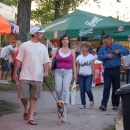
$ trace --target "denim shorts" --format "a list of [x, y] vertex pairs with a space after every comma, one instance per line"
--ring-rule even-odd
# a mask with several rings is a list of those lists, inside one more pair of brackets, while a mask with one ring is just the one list
[[2, 72], [6, 71], [10, 71], [9, 65], [8, 64], [8, 60], [3, 60], [2, 65]]

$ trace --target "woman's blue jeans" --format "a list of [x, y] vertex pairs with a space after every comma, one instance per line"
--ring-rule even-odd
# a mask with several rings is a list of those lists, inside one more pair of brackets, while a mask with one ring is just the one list
[[70, 99], [70, 84], [72, 80], [72, 69], [68, 70], [64, 69], [56, 69], [55, 72], [55, 78], [56, 92], [56, 96], [58, 100], [62, 100], [66, 103], [69, 103]]
[[92, 74], [90, 75], [85, 75], [87, 76], [81, 75], [79, 73], [78, 78], [80, 90], [80, 94], [81, 100], [82, 105], [86, 105], [86, 99], [85, 92], [86, 92], [88, 96], [90, 101], [93, 101], [93, 95], [91, 90], [92, 80], [93, 75]]

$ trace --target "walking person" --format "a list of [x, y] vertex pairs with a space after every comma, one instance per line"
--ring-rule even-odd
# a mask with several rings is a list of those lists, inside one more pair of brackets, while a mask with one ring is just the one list
[[[22, 70], [21, 70], [19, 83], [18, 90], [18, 97], [21, 98], [21, 101], [24, 107], [24, 112], [23, 116], [25, 120], [28, 120], [28, 123], [32, 125], [37, 125], [37, 122], [33, 120], [33, 115], [36, 108], [37, 99], [43, 98], [42, 97], [42, 86], [43, 76], [46, 77], [48, 77], [48, 67], [50, 60], [49, 58], [47, 49], [45, 45], [40, 43], [39, 40], [41, 40], [43, 36], [44, 30], [38, 27], [33, 27], [30, 31], [30, 33], [32, 37], [32, 39], [26, 42], [22, 43], [22, 44], [19, 49], [19, 52], [16, 58], [15, 68], [14, 71], [13, 79], [16, 83], [18, 80], [17, 70], [22, 62]], [[28, 107], [27, 109], [28, 103], [28, 97], [30, 101], [30, 107], [29, 105], [30, 111], [28, 114]]]
[[[1, 63], [2, 67], [1, 78], [0, 83], [5, 84], [9, 84], [8, 80], [7, 79], [8, 75], [10, 70], [8, 61], [8, 57], [10, 54], [13, 59], [13, 53], [14, 49], [16, 46], [17, 39], [14, 39], [14, 40], [11, 45], [8, 45], [3, 48], [1, 52]], [[11, 65], [11, 70], [14, 69], [14, 66]]]
[[129, 84], [130, 82], [130, 55], [126, 55], [128, 56], [124, 56], [123, 59], [123, 68], [125, 69], [126, 79], [126, 84]]
[[101, 61], [103, 61], [104, 71], [104, 83], [103, 98], [101, 102], [101, 106], [98, 108], [101, 109], [103, 111], [105, 111], [106, 110], [109, 97], [110, 93], [111, 85], [112, 83], [112, 97], [111, 95], [112, 100], [113, 110], [117, 110], [117, 109], [119, 105], [119, 99], [120, 99], [118, 95], [115, 95], [116, 90], [120, 88], [120, 74], [121, 58], [121, 54], [124, 55], [128, 55], [129, 53], [129, 52], [126, 48], [119, 44], [114, 43], [109, 35], [104, 35], [103, 38], [103, 44], [104, 44], [100, 49], [98, 53], [98, 59]]
[[[16, 58], [18, 54], [20, 46], [22, 43], [19, 39], [16, 43], [16, 50], [14, 52], [14, 58], [13, 56], [14, 66], [16, 62]], [[22, 64], [21, 62], [19, 69], [18, 67], [18, 70], [17, 72], [18, 78], [19, 79], [22, 65]]]
[[79, 42], [76, 42], [75, 48], [74, 48], [76, 55], [76, 59], [77, 57], [77, 56], [81, 54], [80, 46]]
[[65, 35], [61, 36], [60, 41], [60, 47], [54, 51], [52, 58], [51, 57], [50, 68], [51, 68], [52, 61], [56, 55], [56, 61], [57, 61], [56, 65], [55, 76], [56, 95], [58, 100], [63, 100], [65, 104], [65, 110], [67, 113], [67, 105], [70, 101], [70, 82], [71, 84], [73, 73], [74, 75], [74, 79], [77, 80], [76, 71], [75, 55], [75, 51], [71, 49], [70, 45], [71, 43], [70, 44], [70, 39], [68, 35], [67, 34], [63, 34]]
[[95, 75], [94, 60], [95, 59], [93, 55], [89, 53], [89, 47], [90, 47], [86, 42], [82, 42], [81, 45], [81, 53], [83, 53], [76, 58], [77, 64], [77, 71], [78, 79], [80, 90], [81, 104], [82, 104], [80, 108], [81, 109], [86, 108], [86, 99], [85, 92], [86, 92], [89, 98], [90, 102], [90, 106], [93, 107], [94, 105], [94, 100], [93, 95], [91, 89], [92, 82], [95, 83]]

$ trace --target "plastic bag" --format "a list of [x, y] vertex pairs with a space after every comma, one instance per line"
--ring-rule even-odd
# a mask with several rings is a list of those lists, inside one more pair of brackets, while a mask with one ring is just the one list
[[72, 85], [71, 85], [70, 98], [70, 104], [72, 105], [76, 105], [76, 84], [75, 79]]

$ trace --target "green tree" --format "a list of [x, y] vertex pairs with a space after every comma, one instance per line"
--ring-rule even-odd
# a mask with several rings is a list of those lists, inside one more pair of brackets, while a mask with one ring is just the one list
[[36, 10], [32, 10], [31, 15], [31, 19], [35, 21], [37, 23], [39, 23], [43, 25], [48, 23], [49, 22], [54, 20], [64, 15], [68, 14], [69, 11], [71, 11], [75, 10], [78, 5], [83, 2], [85, 1], [83, 0], [45, 0], [47, 1], [43, 0], [35, 0], [35, 2], [37, 5], [35, 9]]
[[18, 0], [0, 0], [0, 2], [1, 2], [7, 5], [11, 6], [15, 6], [15, 8], [18, 4]]

